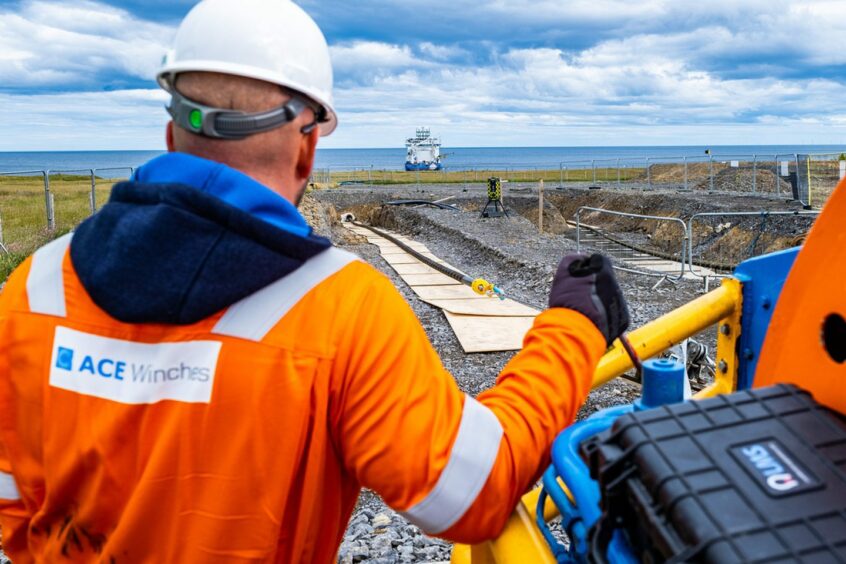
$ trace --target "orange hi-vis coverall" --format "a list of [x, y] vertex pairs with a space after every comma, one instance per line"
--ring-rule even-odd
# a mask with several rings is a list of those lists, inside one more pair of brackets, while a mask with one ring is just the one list
[[438, 358], [414, 314], [387, 278], [349, 253], [331, 247], [307, 261], [300, 268], [216, 314], [189, 325], [138, 324], [119, 322], [96, 305], [84, 288], [68, 252], [71, 234], [42, 248], [13, 274], [0, 297], [0, 519], [3, 547], [16, 564], [59, 561], [150, 562], [332, 562], [361, 488], [366, 486], [427, 533], [469, 544], [498, 535], [521, 494], [534, 484], [549, 461], [548, 450], [557, 433], [570, 423], [588, 392], [595, 367], [605, 348], [605, 338], [584, 315], [558, 308], [541, 313], [525, 340], [524, 348], [503, 370], [495, 386], [475, 399], [461, 392]]

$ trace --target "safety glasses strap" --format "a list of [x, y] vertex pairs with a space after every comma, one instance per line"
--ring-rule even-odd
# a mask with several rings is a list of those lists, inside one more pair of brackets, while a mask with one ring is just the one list
[[[291, 98], [285, 105], [263, 112], [250, 113], [232, 110], [225, 110], [206, 106], [191, 100], [174, 91], [170, 105], [167, 109], [176, 124], [189, 131], [212, 138], [236, 140], [278, 128], [292, 122], [309, 106], [306, 102], [296, 97]], [[317, 122], [311, 125], [312, 130]]]

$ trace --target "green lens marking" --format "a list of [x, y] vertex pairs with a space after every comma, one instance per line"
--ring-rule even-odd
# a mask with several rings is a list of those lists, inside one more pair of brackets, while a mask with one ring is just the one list
[[189, 116], [189, 120], [192, 127], [196, 130], [201, 130], [203, 121], [202, 112], [196, 109], [192, 110]]

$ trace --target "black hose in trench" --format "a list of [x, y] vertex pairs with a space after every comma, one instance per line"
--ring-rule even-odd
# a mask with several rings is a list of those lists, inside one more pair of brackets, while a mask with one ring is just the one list
[[352, 224], [369, 230], [381, 237], [386, 239], [428, 266], [445, 275], [463, 284], [471, 286], [474, 280], [468, 276], [449, 267], [437, 262], [432, 259], [413, 249], [405, 243], [389, 234], [374, 227], [352, 220]]

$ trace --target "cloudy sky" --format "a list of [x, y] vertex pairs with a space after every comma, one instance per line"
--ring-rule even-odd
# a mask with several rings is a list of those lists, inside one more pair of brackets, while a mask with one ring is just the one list
[[[342, 126], [322, 147], [396, 147], [418, 125], [430, 125], [451, 146], [576, 146], [846, 143], [846, 0], [454, 0], [431, 4], [399, 0], [297, 0], [322, 26], [331, 46], [336, 76], [336, 98]], [[181, 18], [195, 2], [183, 0], [0, 0], [0, 150], [162, 149], [166, 96], [156, 89], [153, 77]]]

